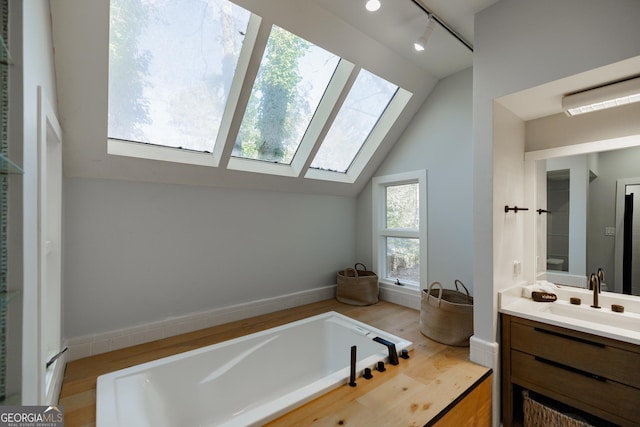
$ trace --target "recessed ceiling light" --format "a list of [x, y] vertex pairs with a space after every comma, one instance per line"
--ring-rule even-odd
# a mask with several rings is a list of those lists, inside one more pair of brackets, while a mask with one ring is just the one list
[[372, 12], [377, 10], [380, 9], [381, 5], [380, 1], [378, 0], [367, 0], [366, 4], [365, 6], [367, 10]]

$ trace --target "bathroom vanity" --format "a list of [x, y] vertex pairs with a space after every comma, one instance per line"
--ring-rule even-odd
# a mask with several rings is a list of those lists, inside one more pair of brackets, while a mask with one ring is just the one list
[[622, 426], [640, 426], [640, 346], [636, 339], [640, 331], [634, 322], [640, 321], [640, 316], [631, 312], [609, 321], [610, 305], [612, 301], [623, 297], [605, 295], [601, 310], [588, 307], [589, 292], [584, 290], [575, 290], [582, 298], [583, 304], [577, 307], [569, 306], [568, 295], [576, 293], [571, 290], [558, 291], [559, 301], [552, 303], [537, 303], [513, 294], [500, 296], [502, 377], [502, 413], [504, 426], [521, 425], [523, 418], [523, 390], [528, 390], [558, 403]]

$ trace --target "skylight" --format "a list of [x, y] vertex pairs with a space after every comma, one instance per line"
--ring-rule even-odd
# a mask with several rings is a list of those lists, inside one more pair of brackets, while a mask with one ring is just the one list
[[290, 164], [297, 150], [335, 70], [340, 58], [277, 26], [273, 26], [260, 67], [233, 151], [233, 156], [286, 164]]
[[331, 127], [311, 165], [312, 168], [345, 173], [366, 141], [374, 126], [380, 118], [396, 92], [398, 87], [365, 70], [361, 70], [354, 84]]
[[109, 108], [108, 133], [110, 138], [153, 144], [203, 152], [212, 152], [222, 119], [251, 13], [227, 1], [191, 2], [147, 1], [142, 6], [129, 0], [111, 0], [111, 13], [109, 69]]
[[191, 2], [112, 0], [110, 16], [108, 153], [112, 154], [262, 173], [343, 182], [354, 182], [404, 109], [413, 94], [279, 26], [262, 21], [261, 17], [226, 0], [210, 0]]

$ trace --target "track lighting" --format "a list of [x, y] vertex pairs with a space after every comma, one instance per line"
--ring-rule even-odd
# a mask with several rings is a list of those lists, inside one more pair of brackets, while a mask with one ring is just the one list
[[640, 102], [640, 77], [635, 78], [611, 84], [580, 92], [563, 97], [562, 102], [562, 107], [569, 116], [591, 112], [636, 102]]
[[427, 26], [423, 34], [414, 44], [414, 49], [417, 51], [424, 51], [429, 39], [435, 28], [436, 22], [430, 15], [429, 17]]
[[381, 4], [379, 0], [367, 0], [365, 6], [368, 11], [373, 12], [378, 10], [381, 6]]

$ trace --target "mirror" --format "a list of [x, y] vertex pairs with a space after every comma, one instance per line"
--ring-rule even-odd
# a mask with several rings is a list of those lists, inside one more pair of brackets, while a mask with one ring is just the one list
[[[546, 230], [546, 243], [545, 252], [547, 279], [555, 283], [586, 287], [586, 278], [601, 267], [605, 274], [603, 290], [640, 295], [640, 146], [620, 149], [538, 160], [537, 171], [547, 175], [542, 179], [538, 178], [540, 191], [545, 191], [547, 196], [539, 195], [539, 207], [551, 212], [538, 215], [538, 230]], [[539, 268], [544, 268], [544, 262], [539, 262]]]

